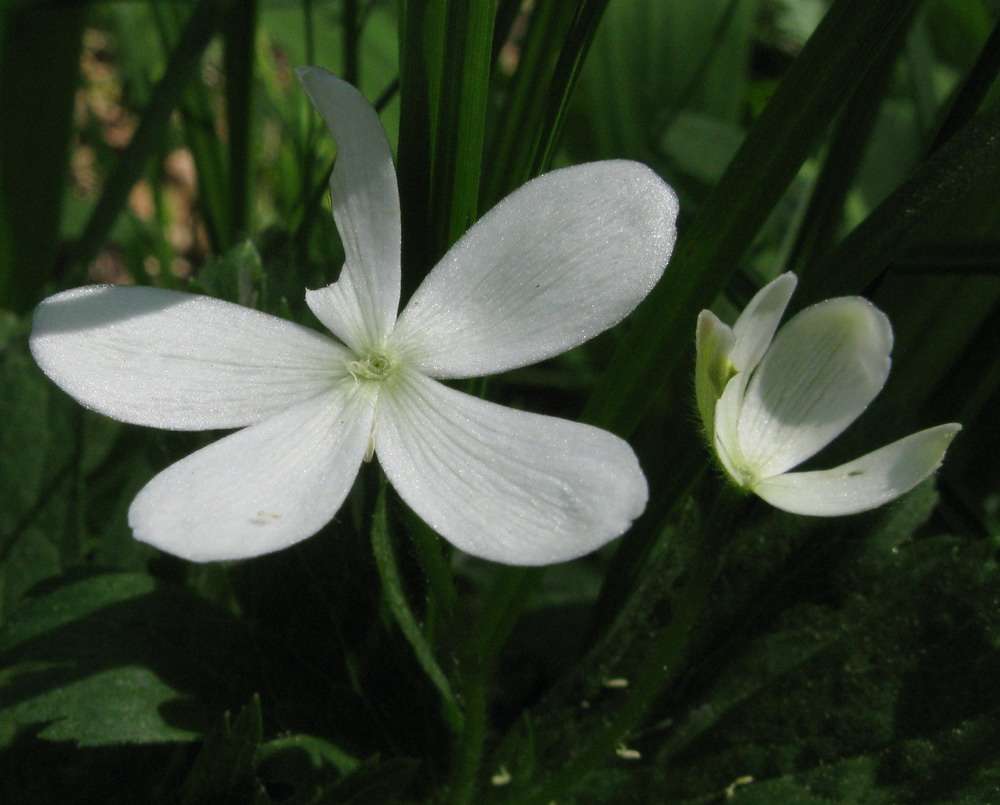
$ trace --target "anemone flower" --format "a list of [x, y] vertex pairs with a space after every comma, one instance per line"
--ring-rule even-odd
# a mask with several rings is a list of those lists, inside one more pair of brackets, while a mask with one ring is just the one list
[[752, 492], [778, 508], [798, 514], [830, 516], [850, 514], [875, 508], [909, 491], [939, 467], [947, 447], [961, 425], [947, 424], [920, 431], [853, 461], [828, 470], [793, 472], [788, 471], [813, 456], [855, 421], [882, 389], [889, 372], [893, 333], [886, 315], [861, 297], [842, 297], [820, 302], [801, 311], [778, 330], [778, 325], [796, 285], [796, 276], [787, 272], [763, 288], [751, 301], [731, 329], [707, 309], [700, 314], [697, 330], [696, 390], [700, 416], [722, 468], [738, 487]]
[[337, 340], [286, 320], [205, 296], [141, 287], [91, 286], [60, 293], [43, 301], [35, 312], [31, 351], [46, 374], [85, 406], [123, 422], [179, 430], [242, 428], [163, 470], [142, 489], [128, 510], [135, 538], [194, 562], [264, 555], [309, 537], [335, 517], [363, 462], [374, 454], [402, 499], [439, 534], [467, 553], [510, 564], [546, 564], [584, 555], [624, 532], [646, 506], [647, 486], [633, 451], [622, 439], [595, 427], [503, 407], [460, 392], [439, 381], [501, 372], [558, 355], [621, 321], [658, 281], [673, 249], [677, 203], [673, 192], [649, 169], [634, 162], [606, 161], [552, 171], [512, 193], [470, 229], [435, 267], [398, 317], [401, 247], [399, 198], [389, 144], [373, 108], [356, 89], [319, 68], [304, 68], [298, 76], [339, 146], [331, 183], [333, 213], [347, 257], [337, 283], [305, 293], [308, 307]]

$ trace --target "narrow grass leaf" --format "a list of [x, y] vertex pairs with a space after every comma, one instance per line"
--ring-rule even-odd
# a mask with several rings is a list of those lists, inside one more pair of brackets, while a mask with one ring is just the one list
[[231, 0], [202, 0], [193, 9], [176, 44], [171, 51], [164, 73], [153, 89], [150, 99], [143, 112], [139, 125], [115, 168], [108, 178], [98, 201], [75, 245], [71, 261], [78, 268], [89, 262], [97, 253], [124, 206], [132, 187], [142, 174], [149, 159], [163, 145], [170, 123], [170, 116], [179, 105], [189, 84], [198, 76], [203, 52], [221, 25], [224, 14], [231, 4]]
[[493, 4], [435, 0], [429, 3], [402, 2], [401, 82], [402, 102], [398, 166], [404, 234], [408, 254], [404, 255], [404, 293], [413, 290], [428, 270], [478, 217], [479, 188], [493, 40]]
[[74, 96], [79, 79], [79, 58], [85, 15], [85, 5], [7, 10], [0, 18], [0, 96], [3, 100], [3, 122], [0, 126], [0, 307], [26, 313], [37, 301], [46, 282], [51, 278], [58, 255], [61, 208], [69, 154]]
[[682, 236], [665, 277], [638, 310], [616, 354], [587, 405], [584, 419], [624, 435], [634, 430], [656, 396], [692, 348], [695, 318], [699, 310], [710, 305], [740, 264], [740, 259], [767, 217], [867, 67], [875, 60], [893, 29], [905, 20], [915, 0], [839, 0], [830, 8], [777, 89], [720, 182]]

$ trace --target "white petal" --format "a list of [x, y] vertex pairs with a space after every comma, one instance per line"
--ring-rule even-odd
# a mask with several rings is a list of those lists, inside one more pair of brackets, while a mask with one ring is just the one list
[[793, 273], [785, 273], [763, 287], [753, 298], [741, 314], [733, 327], [735, 343], [731, 359], [735, 367], [740, 371], [752, 370], [760, 361], [773, 339], [775, 333], [797, 283], [797, 279]]
[[739, 426], [739, 444], [748, 467], [758, 478], [781, 474], [816, 453], [856, 419], [880, 391], [889, 372], [892, 332], [887, 317], [867, 300], [856, 297], [841, 297], [816, 304], [800, 312], [781, 328], [749, 382], [743, 400]]
[[696, 400], [699, 413], [706, 432], [711, 439], [714, 433], [714, 421], [716, 405], [734, 371], [730, 358], [734, 340], [731, 328], [716, 317], [711, 311], [703, 310], [698, 317], [696, 329], [696, 357], [695, 378]]
[[375, 396], [359, 391], [349, 381], [258, 424], [234, 433], [178, 462], [154, 477], [140, 492], [129, 509], [129, 522], [137, 539], [185, 559], [201, 561], [247, 558], [278, 550], [313, 535], [332, 519], [348, 492], [359, 469], [370, 438]]
[[565, 420], [518, 411], [463, 394], [412, 371], [399, 378], [400, 386], [381, 395], [375, 449], [388, 478], [408, 505], [435, 530], [463, 551], [491, 560], [516, 565], [539, 565], [563, 561], [588, 553], [624, 532], [645, 507], [648, 488], [633, 451], [624, 441], [606, 431]]
[[713, 445], [720, 462], [725, 470], [738, 485], [747, 488], [754, 482], [755, 476], [748, 469], [739, 445], [738, 428], [743, 396], [748, 378], [747, 373], [738, 373], [729, 380], [723, 393], [716, 404], [714, 414], [714, 436]]
[[961, 427], [957, 424], [946, 424], [918, 432], [851, 462], [830, 470], [782, 474], [759, 482], [754, 490], [760, 497], [780, 509], [799, 514], [826, 516], [845, 515], [869, 510], [897, 498], [917, 485], [939, 467], [949, 443]]
[[121, 421], [156, 427], [191, 430], [239, 427], [256, 422], [328, 388], [350, 354], [331, 339], [293, 323], [248, 308], [204, 296], [143, 287], [87, 286], [58, 294], [43, 301], [35, 311], [30, 346], [36, 362], [52, 380], [86, 406]]
[[307, 303], [321, 321], [357, 352], [377, 346], [392, 329], [398, 308], [400, 292], [400, 210], [397, 184], [388, 141], [374, 108], [357, 89], [328, 72], [317, 67], [303, 67], [296, 71], [314, 105], [327, 124], [339, 148], [330, 184], [334, 217], [345, 249], [346, 261], [337, 284], [307, 294]]
[[419, 370], [436, 377], [479, 376], [537, 362], [578, 345], [622, 320], [647, 294], [662, 274], [674, 246], [677, 202], [672, 190], [645, 166], [625, 161], [606, 161], [557, 170], [531, 181], [507, 197], [470, 229], [443, 258], [410, 300], [397, 325], [398, 342]]

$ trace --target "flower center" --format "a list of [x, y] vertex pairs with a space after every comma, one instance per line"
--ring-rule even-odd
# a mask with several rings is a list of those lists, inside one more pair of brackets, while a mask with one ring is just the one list
[[396, 367], [397, 363], [390, 354], [380, 350], [371, 350], [359, 359], [347, 361], [346, 366], [347, 370], [356, 381], [382, 381], [388, 378]]

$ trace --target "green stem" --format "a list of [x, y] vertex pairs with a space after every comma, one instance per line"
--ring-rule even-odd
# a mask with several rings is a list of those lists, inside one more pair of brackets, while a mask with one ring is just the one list
[[480, 770], [486, 736], [487, 684], [496, 659], [532, 591], [542, 578], [543, 572], [537, 568], [523, 567], [502, 567], [498, 572], [463, 652], [464, 729], [455, 748], [450, 801], [456, 805], [465, 805], [474, 801], [477, 777]]
[[727, 485], [719, 494], [702, 528], [703, 539], [685, 578], [674, 597], [673, 617], [668, 625], [652, 642], [651, 651], [630, 686], [628, 698], [621, 709], [544, 785], [524, 802], [529, 803], [549, 803], [564, 795], [590, 771], [601, 766], [649, 714], [650, 708], [674, 678], [681, 661], [688, 650], [690, 632], [710, 597], [722, 553], [743, 497]]
[[476, 777], [481, 764], [486, 734], [486, 687], [490, 667], [476, 661], [464, 674], [464, 716], [463, 729], [455, 748], [453, 779], [450, 794], [450, 801], [456, 805], [465, 805], [472, 803], [476, 788]]
[[386, 510], [386, 482], [383, 475], [372, 520], [371, 535], [373, 552], [386, 601], [401, 631], [411, 646], [420, 665], [441, 696], [444, 719], [454, 734], [463, 735], [463, 716], [451, 688], [450, 682], [435, 658], [433, 648], [427, 640], [407, 600], [388, 525]]

